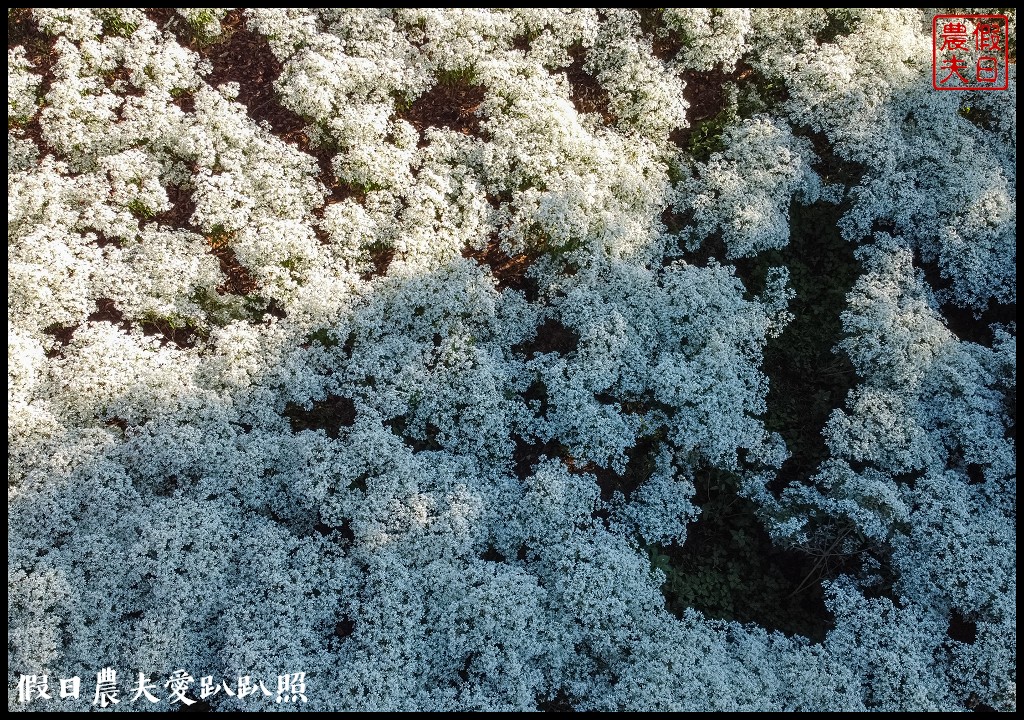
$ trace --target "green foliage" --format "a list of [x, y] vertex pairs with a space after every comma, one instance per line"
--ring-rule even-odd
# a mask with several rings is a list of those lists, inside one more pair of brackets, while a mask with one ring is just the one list
[[198, 31], [215, 20], [215, 17], [211, 11], [207, 10], [203, 10], [194, 16], [188, 19], [188, 24], [196, 31]]
[[755, 71], [745, 80], [740, 82], [737, 103], [737, 116], [743, 119], [748, 119], [758, 114], [770, 112], [789, 97], [784, 78], [780, 76], [767, 77]]
[[701, 162], [707, 162], [711, 155], [725, 149], [724, 134], [727, 127], [737, 120], [737, 103], [733, 101], [728, 103], [717, 115], [699, 124], [690, 135], [687, 148], [693, 158]]
[[351, 427], [355, 420], [356, 411], [355, 404], [350, 398], [332, 395], [327, 395], [323, 400], [313, 401], [308, 409], [294, 402], [287, 403], [283, 414], [289, 421], [294, 432], [323, 430], [331, 438], [339, 438], [343, 427]]
[[155, 212], [139, 199], [134, 199], [128, 203], [127, 208], [132, 214], [142, 220], [149, 220], [155, 217]]
[[826, 10], [827, 23], [816, 35], [816, 39], [820, 44], [833, 43], [839, 38], [852, 34], [861, 23], [860, 11], [847, 8], [833, 8]]
[[990, 131], [994, 129], [993, 115], [991, 109], [977, 104], [973, 104], [966, 98], [965, 101], [958, 110], [958, 114], [976, 126], [986, 131]]
[[185, 319], [174, 313], [169, 314], [152, 311], [144, 311], [140, 318], [142, 324], [158, 325], [164, 327], [174, 330], [188, 326], [188, 320]]
[[393, 102], [395, 115], [401, 116], [408, 112], [416, 98], [404, 92], [394, 90], [389, 94]]
[[209, 10], [203, 10], [193, 16], [184, 18], [186, 26], [193, 41], [200, 47], [208, 46], [214, 44], [222, 39], [221, 33], [217, 32], [211, 34], [207, 32], [207, 27], [214, 23], [220, 24], [218, 18]]
[[667, 176], [671, 185], [675, 186], [691, 176], [690, 169], [676, 157], [672, 157], [667, 163]]
[[841, 313], [846, 307], [846, 296], [862, 270], [853, 253], [853, 247], [841, 238], [836, 223], [844, 208], [823, 202], [810, 205], [791, 204], [791, 243], [781, 251], [773, 250], [738, 264], [748, 288], [756, 293], [762, 288], [769, 268], [783, 265], [789, 269], [790, 282], [796, 294], [789, 308], [795, 317], [779, 337], [769, 340], [764, 356], [764, 370], [770, 382], [766, 428], [781, 433], [792, 456], [784, 468], [786, 476], [808, 477], [828, 455], [821, 431], [833, 409], [841, 407], [857, 379], [847, 356], [834, 350], [842, 335]]
[[234, 233], [226, 230], [222, 224], [217, 224], [212, 227], [204, 236], [210, 248], [215, 252], [227, 248], [234, 237]]
[[334, 335], [332, 331], [328, 328], [322, 328], [306, 336], [304, 343], [309, 344], [317, 343], [325, 348], [333, 348], [339, 345], [339, 341]]
[[113, 35], [123, 37], [131, 37], [138, 28], [138, 24], [125, 20], [119, 9], [113, 8], [102, 12], [102, 24], [104, 35]]
[[200, 308], [205, 315], [207, 325], [213, 327], [225, 327], [233, 322], [244, 321], [255, 323], [262, 321], [268, 306], [268, 301], [257, 296], [246, 296], [229, 293], [221, 294], [210, 288], [199, 288], [192, 295], [190, 299]]
[[437, 74], [437, 84], [444, 86], [474, 85], [477, 81], [477, 77], [476, 68], [471, 64], [457, 67], [440, 69]]
[[711, 468], [696, 473], [697, 502], [701, 507], [701, 515], [690, 527], [683, 547], [654, 545], [647, 549], [653, 566], [665, 573], [666, 579], [663, 589], [668, 609], [679, 616], [687, 608], [694, 608], [713, 618], [755, 623], [768, 628], [821, 640], [832, 625], [832, 619], [823, 604], [823, 593], [813, 560], [808, 554], [774, 545], [757, 516], [757, 505], [739, 494], [739, 478], [733, 473]]
[[161, 337], [163, 342], [170, 342], [182, 347], [188, 347], [193, 345], [197, 339], [204, 340], [209, 339], [209, 328], [196, 323], [196, 320], [178, 313], [160, 313], [148, 311], [141, 316], [141, 326], [145, 335], [155, 335]]

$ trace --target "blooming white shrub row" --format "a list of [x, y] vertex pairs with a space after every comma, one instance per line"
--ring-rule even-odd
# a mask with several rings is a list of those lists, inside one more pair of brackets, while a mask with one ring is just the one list
[[[851, 191], [854, 204], [841, 223], [845, 237], [857, 241], [877, 229], [893, 231], [926, 261], [936, 263], [950, 287], [941, 291], [940, 300], [983, 310], [989, 301], [1015, 303], [1014, 259], [1015, 255], [1015, 139], [1003, 133], [987, 131], [971, 122], [970, 106], [975, 100], [957, 92], [936, 92], [918, 77], [931, 71], [929, 37], [917, 30], [922, 20], [918, 10], [901, 12], [869, 11], [855, 17], [855, 31], [830, 43], [794, 42], [787, 53], [775, 45], [759, 56], [758, 67], [767, 74], [787, 77], [788, 112], [793, 121], [826, 134], [837, 156], [865, 164], [865, 176]], [[986, 112], [1001, 118], [1014, 106], [1015, 82], [1011, 79], [1009, 92], [979, 93], [974, 118]], [[1015, 63], [1006, 70], [1015, 78]]]
[[675, 60], [689, 69], [709, 71], [719, 67], [726, 71], [731, 71], [747, 49], [745, 39], [751, 32], [751, 10], [738, 8], [664, 8], [662, 15], [665, 30], [675, 31], [683, 37], [683, 48]]
[[820, 180], [811, 168], [814, 156], [806, 139], [794, 137], [787, 125], [774, 122], [769, 118], [757, 117], [727, 129], [725, 136], [728, 149], [714, 155], [707, 163], [697, 163], [698, 176], [683, 183], [674, 204], [677, 212], [689, 212], [693, 222], [685, 231], [682, 240], [692, 251], [713, 233], [720, 232], [729, 258], [752, 256], [769, 249], [780, 249], [789, 243], [789, 206], [794, 198], [806, 204], [818, 201], [822, 189]]

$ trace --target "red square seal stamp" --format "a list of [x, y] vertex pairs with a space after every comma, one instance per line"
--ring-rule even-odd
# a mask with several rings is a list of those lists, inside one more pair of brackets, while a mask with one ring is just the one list
[[1007, 90], [1009, 82], [1008, 18], [1004, 15], [934, 15], [933, 20], [933, 87], [937, 90]]

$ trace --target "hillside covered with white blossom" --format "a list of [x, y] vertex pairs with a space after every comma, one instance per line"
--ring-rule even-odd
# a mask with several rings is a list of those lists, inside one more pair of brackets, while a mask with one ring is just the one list
[[948, 92], [933, 88], [933, 17], [942, 10], [622, 10], [206, 9], [14, 9], [8, 11], [8, 681], [10, 710], [282, 710], [1016, 710], [1016, 174], [1015, 11], [1008, 11], [1007, 90]]

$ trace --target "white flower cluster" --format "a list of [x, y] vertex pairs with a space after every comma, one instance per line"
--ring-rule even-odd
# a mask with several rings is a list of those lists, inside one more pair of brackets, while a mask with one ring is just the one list
[[1012, 680], [991, 676], [991, 662], [1013, 655], [1015, 566], [1015, 448], [1009, 436], [1008, 403], [1015, 387], [1015, 352], [1010, 335], [1000, 330], [992, 348], [960, 341], [944, 326], [932, 293], [912, 263], [911, 253], [896, 239], [880, 232], [873, 243], [857, 251], [866, 271], [852, 291], [843, 318], [847, 337], [841, 344], [864, 381], [850, 392], [845, 410], [835, 410], [824, 431], [832, 457], [821, 466], [812, 486], [788, 488], [773, 512], [791, 518], [801, 513], [805, 523], [776, 526], [776, 533], [807, 543], [808, 521], [824, 517], [850, 524], [849, 542], [856, 538], [892, 548], [890, 560], [899, 571], [898, 591], [915, 623], [936, 626], [942, 638], [951, 612], [976, 624], [977, 639], [952, 644], [954, 693], [974, 693], [993, 706], [1014, 701]]
[[[917, 29], [931, 18], [909, 11], [869, 11], [856, 18], [854, 31], [827, 44], [805, 40], [785, 54], [776, 47], [762, 53], [760, 69], [767, 74], [785, 77], [790, 98], [786, 106], [793, 121], [825, 133], [838, 156], [864, 164], [866, 172], [859, 185], [851, 189], [854, 204], [841, 223], [845, 237], [855, 242], [879, 229], [894, 232], [926, 261], [936, 263], [951, 287], [943, 290], [941, 301], [983, 310], [989, 301], [1015, 304], [1015, 136], [1005, 133], [1015, 104], [1015, 64], [1008, 65], [1011, 91], [980, 93], [976, 109], [958, 92], [937, 92], [917, 79], [931, 71], [929, 37]], [[981, 128], [988, 114], [1001, 133]]]
[[[1015, 325], [993, 325], [991, 347], [960, 340], [944, 324], [942, 301], [1014, 303], [1014, 94], [979, 100], [991, 127], [965, 120], [955, 101], [916, 90], [928, 28], [913, 11], [707, 11], [263, 9], [234, 12], [183, 8], [163, 28], [137, 9], [34, 9], [30, 23], [52, 47], [51, 66], [34, 66], [26, 46], [9, 49], [8, 398], [9, 502], [9, 708], [70, 708], [74, 701], [18, 699], [18, 674], [90, 678], [103, 667], [226, 677], [304, 671], [311, 710], [529, 710], [568, 703], [578, 710], [1015, 709]], [[829, 456], [812, 477], [773, 496], [766, 488], [788, 456], [782, 437], [766, 428], [769, 384], [764, 352], [791, 320], [788, 268], [765, 267], [757, 290], [739, 268], [789, 244], [790, 205], [839, 200], [852, 200], [842, 227], [864, 267], [843, 313], [843, 342], [861, 381], [824, 427]], [[736, 474], [777, 541], [814, 553], [824, 539], [860, 559], [823, 584], [834, 627], [820, 642], [689, 610], [668, 612], [651, 546], [683, 547], [702, 516], [696, 478], [708, 467]], [[669, 136], [687, 124], [685, 71], [735, 68], [744, 61], [768, 84], [784, 78], [789, 98], [733, 123], [708, 161], [694, 161]], [[805, 130], [824, 133], [838, 156], [864, 164], [864, 179], [824, 189]], [[245, 37], [251, 61], [282, 69], [264, 106], [271, 78], [235, 74], [207, 49]], [[977, 161], [970, 169], [935, 130], [953, 127]], [[691, 263], [696, 246], [720, 233], [726, 256]], [[924, 280], [920, 262], [935, 262], [951, 287], [941, 295]], [[954, 165], [962, 171], [949, 199], [936, 199], [939, 175]], [[674, 36], [688, 41], [674, 60], [655, 56], [656, 44]], [[215, 710], [254, 709], [253, 699], [211, 697]], [[820, 43], [816, 37], [840, 17], [857, 30]], [[666, 212], [685, 219], [670, 231]]]
[[9, 122], [23, 122], [35, 115], [37, 104], [36, 93], [41, 80], [40, 76], [32, 73], [30, 64], [23, 47], [19, 46], [8, 50], [8, 116]]
[[176, 12], [183, 18], [196, 36], [206, 41], [213, 39], [222, 33], [221, 22], [232, 8], [176, 8]]
[[653, 139], [663, 138], [674, 129], [684, 125], [686, 104], [682, 97], [684, 84], [678, 75], [653, 56], [649, 40], [642, 37], [636, 12], [629, 10], [610, 10], [597, 36], [594, 47], [588, 54], [585, 68], [591, 72], [609, 94], [609, 110], [617, 119], [617, 125], [624, 129], [633, 129]]
[[807, 204], [817, 201], [822, 190], [820, 179], [811, 168], [814, 158], [808, 141], [794, 136], [787, 125], [760, 115], [728, 129], [725, 134], [727, 149], [712, 156], [707, 163], [697, 163], [697, 177], [684, 182], [675, 201], [676, 212], [690, 212], [692, 223], [681, 240], [692, 250], [713, 233], [720, 232], [729, 258], [752, 256], [769, 249], [780, 249], [789, 243], [789, 205], [795, 199]]
[[664, 8], [662, 16], [665, 28], [679, 33], [683, 39], [683, 48], [675, 61], [690, 69], [707, 72], [718, 66], [730, 72], [746, 51], [745, 39], [751, 32], [751, 10], [735, 8]]

